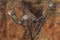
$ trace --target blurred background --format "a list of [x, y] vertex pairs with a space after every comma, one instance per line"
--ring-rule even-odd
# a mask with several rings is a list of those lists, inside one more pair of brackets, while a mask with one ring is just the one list
[[[0, 0], [0, 40], [31, 40], [30, 37], [28, 30], [29, 29], [26, 29], [21, 25], [16, 24], [11, 18], [8, 14], [8, 11], [12, 9], [12, 11], [13, 9], [17, 16], [18, 21], [20, 18], [21, 20], [22, 15], [27, 14], [29, 15], [29, 18], [30, 20], [35, 17], [38, 18], [42, 16], [47, 14], [47, 12], [50, 13], [54, 14], [53, 13], [57, 15], [53, 16], [52, 14], [50, 18], [49, 15], [47, 17], [44, 24], [41, 29], [41, 31], [39, 31], [38, 35], [33, 39], [36, 40], [60, 40], [60, 0]], [[49, 9], [49, 7], [47, 7], [47, 5], [50, 1], [54, 2], [56, 5], [55, 11]], [[34, 29], [34, 27], [31, 27], [32, 32]], [[48, 17], [49, 17], [49, 18], [48, 19]]]

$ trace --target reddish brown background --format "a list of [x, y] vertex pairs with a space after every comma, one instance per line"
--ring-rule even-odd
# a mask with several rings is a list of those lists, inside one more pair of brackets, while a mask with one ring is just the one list
[[[30, 38], [28, 34], [28, 32], [24, 37], [24, 31], [25, 33], [24, 27], [23, 29], [22, 25], [19, 25], [17, 24], [9, 17], [8, 12], [11, 8], [12, 9], [17, 13], [19, 19], [23, 13], [23, 7], [22, 9], [20, 2], [19, 4], [19, 0], [8, 0], [7, 4], [5, 1], [7, 0], [0, 0], [0, 40], [30, 40]], [[41, 30], [35, 39], [36, 40], [60, 40], [60, 24], [55, 24], [51, 25], [53, 18], [51, 16], [48, 20], [47, 18], [46, 21], [43, 26]], [[55, 16], [54, 21], [59, 22], [60, 21], [60, 17]], [[43, 10], [44, 8], [43, 12], [43, 16], [45, 14], [46, 10], [46, 2], [45, 2], [44, 6]], [[56, 11], [58, 13], [60, 13], [60, 6], [57, 6]], [[60, 0], [52, 0], [58, 4], [60, 1]], [[26, 39], [23, 38], [26, 37]], [[34, 1], [35, 1], [36, 0], [34, 0]], [[6, 4], [5, 5], [5, 3], [6, 3]]]

